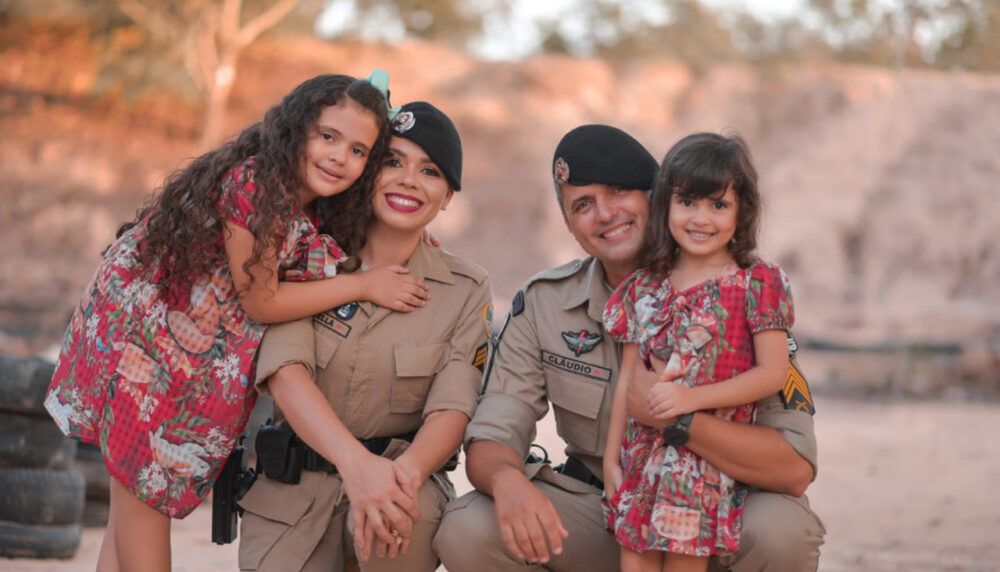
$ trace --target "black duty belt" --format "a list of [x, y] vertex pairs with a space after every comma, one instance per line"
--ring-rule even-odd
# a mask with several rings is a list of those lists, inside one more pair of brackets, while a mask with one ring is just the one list
[[556, 471], [562, 474], [573, 478], [602, 490], [604, 489], [604, 484], [584, 463], [572, 456], [569, 456], [565, 463], [556, 467]]
[[[310, 447], [303, 441], [299, 440], [305, 451], [302, 468], [307, 470], [324, 471], [334, 474], [338, 473], [337, 467]], [[408, 442], [412, 442], [416, 435], [416, 430], [408, 433], [400, 435], [387, 437], [382, 437], [360, 440], [360, 443], [370, 452], [375, 455], [381, 456], [385, 451], [393, 439], [400, 439]]]

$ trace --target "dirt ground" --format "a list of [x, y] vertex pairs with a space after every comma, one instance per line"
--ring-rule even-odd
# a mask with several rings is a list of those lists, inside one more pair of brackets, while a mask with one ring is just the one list
[[[817, 401], [816, 428], [820, 443], [819, 476], [808, 492], [813, 506], [829, 530], [818, 567], [821, 572], [906, 570], [916, 572], [1000, 570], [1000, 500], [989, 488], [1000, 480], [1000, 451], [992, 437], [1000, 421], [1000, 404], [932, 402], [881, 405], [820, 397]], [[236, 544], [220, 547], [210, 543], [210, 504], [206, 503], [187, 519], [175, 522], [173, 540], [174, 571], [181, 572], [208, 572], [236, 569]], [[75, 559], [64, 561], [0, 560], [0, 569], [11, 572], [74, 572], [94, 569], [104, 529], [87, 529]], [[546, 422], [540, 430], [542, 444], [556, 443], [552, 424]], [[455, 474], [460, 493], [470, 489], [461, 470]], [[558, 450], [554, 444], [547, 447], [551, 453]]]

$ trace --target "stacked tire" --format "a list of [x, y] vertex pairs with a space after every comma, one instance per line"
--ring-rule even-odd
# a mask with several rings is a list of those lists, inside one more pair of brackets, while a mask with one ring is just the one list
[[85, 478], [73, 466], [76, 455], [77, 443], [63, 435], [44, 409], [43, 402], [54, 368], [53, 363], [37, 358], [24, 358], [0, 355], [0, 556], [10, 558], [72, 558], [79, 546], [85, 495]]

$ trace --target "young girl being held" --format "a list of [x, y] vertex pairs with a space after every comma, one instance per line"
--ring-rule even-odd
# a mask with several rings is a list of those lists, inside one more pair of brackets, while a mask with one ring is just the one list
[[756, 401], [780, 390], [788, 368], [786, 332], [793, 322], [791, 295], [786, 277], [778, 267], [759, 261], [755, 254], [760, 207], [756, 170], [743, 139], [701, 132], [681, 139], [665, 156], [651, 199], [651, 209], [640, 268], [616, 289], [605, 308], [604, 323], [610, 335], [625, 344], [604, 459], [607, 525], [622, 546], [622, 570], [706, 570], [710, 556], [738, 551], [745, 489], [676, 441], [668, 443], [664, 434], [627, 416], [625, 406], [627, 386], [636, 367], [663, 368], [663, 376], [649, 393], [649, 411], [664, 421], [707, 409], [725, 420], [753, 423]]
[[99, 445], [112, 478], [109, 521], [97, 570], [170, 570], [170, 518], [184, 518], [204, 499], [243, 429], [254, 402], [254, 358], [265, 324], [311, 315], [362, 298], [399, 311], [422, 306], [427, 287], [399, 266], [337, 276], [338, 265], [354, 266], [370, 211], [370, 193], [390, 139], [386, 98], [371, 82], [342, 75], [320, 75], [301, 84], [265, 114], [264, 120], [245, 129], [235, 138], [172, 174], [150, 206], [140, 211], [135, 222], [124, 226], [106, 253], [69, 324], [45, 404], [64, 434]]

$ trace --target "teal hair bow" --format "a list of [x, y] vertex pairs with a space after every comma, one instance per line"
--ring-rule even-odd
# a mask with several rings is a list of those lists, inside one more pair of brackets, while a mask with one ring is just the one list
[[387, 103], [387, 112], [389, 121], [393, 121], [400, 111], [402, 106], [392, 107], [389, 99], [390, 93], [388, 86], [389, 84], [389, 76], [388, 72], [381, 70], [373, 70], [367, 81], [374, 87], [383, 94]]

